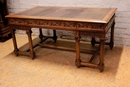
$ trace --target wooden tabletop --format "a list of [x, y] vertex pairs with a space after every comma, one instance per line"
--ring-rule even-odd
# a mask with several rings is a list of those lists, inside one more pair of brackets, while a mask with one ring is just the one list
[[109, 23], [108, 22], [115, 13], [116, 9], [117, 8], [99, 8], [83, 7], [65, 7], [43, 6], [38, 6], [36, 7], [22, 11], [17, 13], [11, 14], [6, 16], [6, 18], [17, 18], [32, 19], [37, 19], [52, 20], [70, 21], [74, 21], [87, 22], [105, 23]]

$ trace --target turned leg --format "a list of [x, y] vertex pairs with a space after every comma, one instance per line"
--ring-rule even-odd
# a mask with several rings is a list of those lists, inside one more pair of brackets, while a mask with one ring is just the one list
[[99, 65], [98, 66], [101, 73], [104, 69], [104, 51], [105, 39], [100, 39], [100, 52]]
[[96, 41], [94, 37], [92, 37], [91, 44], [94, 48]]
[[56, 42], [57, 41], [56, 30], [53, 30], [53, 40]]
[[80, 67], [81, 66], [80, 53], [80, 36], [78, 31], [76, 31], [75, 34], [76, 47], [76, 58], [75, 63], [77, 67]]
[[39, 28], [39, 38], [42, 40], [44, 36], [43, 36], [42, 32], [42, 28]]
[[17, 43], [15, 33], [15, 31], [16, 30], [12, 29], [11, 34], [12, 34], [12, 38], [14, 47], [14, 53], [17, 57], [18, 56], [18, 52], [19, 50], [17, 46]]
[[114, 20], [112, 27], [111, 28], [110, 41], [109, 47], [112, 49], [114, 44], [114, 28], [115, 22]]
[[33, 50], [33, 44], [31, 34], [32, 33], [31, 28], [30, 30], [26, 30], [26, 32], [28, 36], [29, 43], [30, 53], [30, 58], [31, 56], [33, 60], [35, 56], [35, 52]]

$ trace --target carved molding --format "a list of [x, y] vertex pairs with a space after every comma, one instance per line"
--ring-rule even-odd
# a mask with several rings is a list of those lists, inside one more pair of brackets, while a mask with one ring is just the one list
[[16, 26], [10, 25], [10, 27], [13, 31], [15, 29], [26, 30], [30, 30], [32, 28], [30, 27], [22, 26], [18, 26], [14, 25]]
[[88, 30], [92, 29], [92, 30], [96, 29], [97, 30], [98, 29], [103, 30], [104, 28], [104, 24], [98, 23], [88, 23], [80, 22], [82, 23], [78, 23], [77, 26], [78, 29], [90, 29]]
[[65, 30], [63, 29], [68, 28], [68, 30], [70, 30], [79, 31], [81, 36], [83, 35], [84, 36], [99, 37], [99, 38], [103, 37], [104, 38], [107, 31], [111, 26], [115, 18], [115, 16], [113, 16], [109, 22], [107, 24], [103, 23], [91, 23], [79, 22], [63, 21], [46, 20], [32, 19], [21, 19], [13, 18], [9, 19], [9, 23], [12, 27], [14, 29], [19, 29], [26, 30], [31, 28], [32, 27], [48, 28], [57, 29], [57, 28]]
[[105, 38], [105, 37], [104, 33], [102, 33], [94, 32], [96, 33], [92, 32], [82, 32], [81, 30], [80, 35], [81, 36], [92, 37]]
[[[97, 37], [101, 38], [105, 38], [105, 35], [110, 28], [114, 22], [115, 18], [115, 14], [110, 20], [108, 23], [103, 25], [104, 24], [99, 25], [101, 24], [97, 25], [99, 24], [95, 25], [89, 27], [93, 29], [103, 29], [104, 31], [104, 33], [98, 32], [84, 32], [80, 31], [80, 35], [83, 36]], [[85, 24], [84, 26], [86, 26]], [[89, 25], [88, 24], [88, 26], [89, 26]], [[83, 26], [83, 28], [84, 28], [84, 27]], [[97, 27], [98, 28], [96, 28], [96, 27]]]
[[75, 22], [71, 22], [61, 21], [55, 21], [43, 20], [39, 20], [25, 19], [9, 19], [9, 24], [18, 25], [29, 26], [36, 27], [34, 26], [38, 27], [37, 26], [43, 27], [43, 28], [48, 26], [49, 27], [54, 27], [67, 28], [76, 28], [76, 26]]
[[95, 30], [104, 31], [106, 27], [107, 24], [101, 23], [92, 23], [78, 22], [65, 21], [61, 21], [47, 20], [43, 20], [33, 19], [35, 20], [31, 19], [21, 19], [11, 18], [13, 19], [9, 19], [9, 24], [14, 25], [30, 26], [34, 27], [38, 27], [45, 28], [43, 27], [48, 28], [46, 27], [51, 28], [56, 28], [54, 27], [59, 28], [64, 28], [77, 29], [82, 31], [83, 30], [87, 30], [85, 31], [90, 30]]

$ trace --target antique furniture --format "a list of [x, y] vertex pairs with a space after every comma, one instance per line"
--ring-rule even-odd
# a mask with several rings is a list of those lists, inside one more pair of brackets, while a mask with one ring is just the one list
[[7, 1], [8, 0], [0, 0], [0, 41], [4, 41], [10, 38], [11, 36], [11, 34], [9, 30], [8, 21], [9, 20], [5, 19], [5, 16], [8, 15]]
[[[44, 38], [43, 40], [43, 34], [42, 36], [41, 28], [52, 29], [54, 29], [54, 36], [53, 38], [56, 42], [56, 38], [57, 39], [55, 30], [62, 30], [73, 31], [75, 36], [76, 49], [76, 59], [75, 63], [77, 67], [84, 66], [94, 67], [100, 69], [98, 70], [103, 71], [104, 67], [104, 50], [105, 40], [105, 36], [109, 29], [111, 29], [111, 36], [110, 43], [105, 43], [108, 45], [112, 48], [113, 48], [114, 41], [113, 40], [114, 33], [115, 15], [116, 8], [102, 8], [74, 7], [63, 7], [39, 6], [17, 13], [11, 14], [7, 16], [11, 29], [9, 30], [12, 32], [12, 36], [14, 47], [14, 54], [18, 56], [19, 54], [28, 55], [34, 59], [35, 55], [35, 53], [33, 50], [33, 48], [31, 34], [32, 33], [31, 28], [34, 27], [40, 28], [40, 33], [39, 38], [40, 36], [41, 41], [44, 41], [48, 38]], [[80, 38], [82, 35], [91, 37], [93, 38], [92, 43], [93, 47], [96, 42], [94, 38], [96, 37], [100, 39], [99, 46], [98, 48], [92, 57], [89, 62], [83, 62], [80, 58], [80, 49]], [[17, 43], [15, 35], [15, 30], [18, 30], [16, 29], [25, 30], [28, 36], [29, 42], [30, 50], [26, 52], [20, 51], [17, 46]], [[97, 64], [92, 63], [92, 61], [95, 56], [98, 52], [100, 52], [99, 63]], [[49, 47], [48, 45], [44, 45], [40, 44], [40, 46], [47, 46]], [[70, 50], [75, 50], [73, 49], [67, 49]], [[61, 48], [62, 50], [62, 47], [59, 47], [59, 49]], [[51, 47], [53, 47], [53, 46], [49, 46]]]

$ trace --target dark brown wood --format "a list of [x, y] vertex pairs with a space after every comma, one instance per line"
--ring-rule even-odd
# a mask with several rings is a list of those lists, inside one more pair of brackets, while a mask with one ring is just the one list
[[56, 30], [53, 30], [53, 40], [56, 42], [57, 41]]
[[92, 37], [91, 44], [93, 46], [93, 48], [96, 43], [96, 41], [94, 37]]
[[8, 20], [4, 17], [7, 15], [8, 15], [7, 1], [8, 0], [0, 0], [0, 41], [2, 41], [2, 42], [7, 40], [8, 39], [12, 38], [11, 37], [11, 35], [8, 24]]
[[[6, 18], [8, 18], [12, 33], [14, 46], [14, 51], [16, 55], [21, 54], [23, 54], [28, 55], [34, 59], [35, 55], [34, 51], [33, 50], [33, 45], [31, 35], [31, 28], [35, 27], [40, 28], [40, 34], [39, 36], [41, 40], [41, 42], [40, 42], [41, 46], [45, 46], [58, 49], [72, 50], [74, 49], [60, 47], [44, 45], [41, 44], [43, 42], [50, 37], [44, 37], [46, 36], [42, 35], [42, 31], [41, 28], [51, 29], [55, 29], [53, 31], [53, 39], [56, 43], [57, 38], [56, 34], [56, 30], [64, 30], [73, 31], [75, 36], [76, 52], [76, 58], [75, 63], [77, 67], [85, 66], [94, 67], [98, 69], [102, 72], [104, 69], [104, 45], [106, 44], [105, 41], [105, 36], [109, 29], [111, 28], [111, 37], [110, 42], [109, 44], [112, 49], [113, 47], [114, 41], [114, 27], [115, 21], [114, 23], [115, 18], [115, 14], [116, 8], [97, 8], [77, 7], [58, 7], [42, 6], [38, 6], [18, 13], [10, 14], [12, 15], [7, 15]], [[93, 40], [91, 44], [93, 45], [93, 47], [96, 42], [94, 38], [98, 38], [100, 39], [99, 46], [94, 54], [88, 62], [83, 62], [80, 58], [80, 52], [82, 51], [80, 48], [80, 39], [82, 36], [91, 37], [92, 37], [92, 41]], [[30, 47], [29, 55], [28, 52], [21, 52], [17, 47], [17, 45], [14, 30], [16, 30], [17, 29], [28, 31], [27, 32], [29, 43], [29, 49]], [[100, 53], [99, 61], [100, 62], [96, 64], [92, 63], [92, 61], [98, 52]]]
[[44, 36], [43, 36], [42, 32], [42, 28], [39, 28], [39, 38], [42, 40]]
[[1, 3], [4, 3], [5, 0], [0, 0]]
[[113, 21], [113, 23], [111, 27], [110, 40], [110, 41], [109, 45], [112, 50], [114, 43], [114, 29], [115, 21]]

